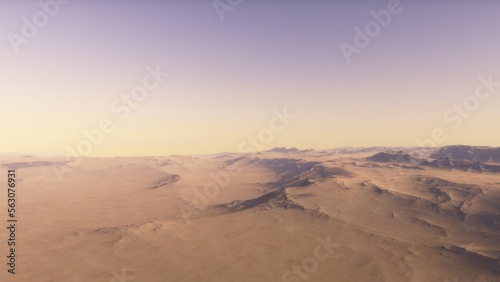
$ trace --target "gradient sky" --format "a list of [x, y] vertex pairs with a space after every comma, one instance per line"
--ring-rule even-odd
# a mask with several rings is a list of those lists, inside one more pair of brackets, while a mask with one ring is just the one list
[[[104, 135], [104, 141], [92, 150], [92, 156], [193, 154], [237, 151], [240, 144], [266, 127], [273, 116], [273, 109], [286, 107], [297, 117], [265, 147], [269, 149], [278, 146], [322, 149], [352, 146], [415, 146], [415, 140], [428, 139], [435, 128], [442, 128], [449, 138], [437, 145], [458, 144], [500, 146], [500, 87], [455, 129], [441, 117], [445, 111], [474, 93], [480, 75], [500, 81], [500, 16], [500, 1], [401, 1], [402, 13], [392, 15], [391, 22], [348, 64], [339, 46], [343, 42], [353, 44], [356, 26], [362, 28], [373, 18], [369, 11], [386, 9], [389, 1], [263, 1], [245, 0], [220, 20], [211, 1], [73, 1], [60, 7], [60, 11], [31, 39], [15, 53], [8, 38], [10, 31], [22, 36], [23, 17], [30, 19], [41, 9], [37, 1], [0, 1], [0, 114], [1, 122], [0, 153], [34, 151], [65, 154], [68, 146], [73, 148], [85, 138], [81, 131], [97, 128], [100, 120], [109, 116], [116, 126], [114, 133]], [[147, 66], [157, 66], [171, 75], [122, 121], [110, 110], [112, 102], [142, 82]]]

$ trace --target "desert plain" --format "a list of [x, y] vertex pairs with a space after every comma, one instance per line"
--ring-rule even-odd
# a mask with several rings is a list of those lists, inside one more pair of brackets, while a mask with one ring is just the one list
[[[29, 156], [1, 156], [0, 162], [4, 170], [15, 169], [17, 176], [17, 260], [15, 277], [7, 272], [7, 228], [0, 228], [1, 281], [235, 281], [401, 281], [424, 282], [500, 281], [500, 165], [496, 148], [452, 147], [438, 148], [346, 148], [320, 151], [278, 148], [254, 154], [224, 153], [213, 155], [149, 157], [75, 158]], [[0, 221], [7, 226], [6, 189], [2, 189]], [[1, 179], [2, 188], [7, 186], [5, 177]]]

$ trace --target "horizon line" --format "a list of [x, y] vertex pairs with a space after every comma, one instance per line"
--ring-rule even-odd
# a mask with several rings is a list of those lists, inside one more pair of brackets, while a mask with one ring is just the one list
[[57, 158], [61, 157], [80, 158], [129, 158], [152, 157], [186, 156], [210, 156], [228, 154], [232, 154], [251, 155], [266, 152], [272, 152], [277, 150], [302, 152], [309, 151], [321, 152], [334, 150], [347, 149], [375, 149], [379, 148], [394, 149], [438, 149], [446, 147], [456, 147], [460, 146], [480, 148], [500, 148], [500, 146], [484, 145], [476, 145], [454, 144], [453, 145], [433, 146], [386, 146], [382, 145], [374, 146], [358, 146], [334, 147], [327, 149], [316, 149], [312, 148], [304, 149], [300, 149], [296, 147], [288, 147], [278, 146], [270, 149], [251, 152], [240, 152], [224, 151], [213, 153], [204, 153], [182, 154], [151, 155], [125, 155], [103, 156], [79, 156], [47, 152], [27, 151], [29, 152], [1, 152], [0, 157], [19, 157], [23, 158], [28, 157], [50, 157]]

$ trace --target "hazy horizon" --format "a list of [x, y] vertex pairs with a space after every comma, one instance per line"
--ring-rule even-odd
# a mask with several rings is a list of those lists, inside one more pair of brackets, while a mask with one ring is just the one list
[[[118, 158], [130, 158], [157, 157], [182, 156], [210, 156], [224, 154], [251, 154], [267, 152], [278, 149], [283, 149], [289, 151], [295, 149], [301, 151], [315, 151], [320, 152], [334, 150], [350, 149], [355, 150], [384, 148], [385, 149], [400, 149], [404, 148], [409, 149], [414, 149], [437, 150], [445, 147], [462, 146], [480, 148], [500, 148], [496, 146], [482, 145], [454, 144], [449, 145], [437, 146], [382, 146], [384, 145], [376, 146], [357, 146], [335, 147], [323, 149], [310, 148], [282, 147], [278, 146], [259, 151], [253, 152], [223, 151], [210, 153], [186, 154], [176, 154], [154, 155], [120, 155], [98, 156], [83, 156], [68, 154], [61, 154], [49, 152], [31, 151], [1, 152], [0, 156], [18, 156], [22, 155], [36, 157], [73, 157]], [[383, 150], [379, 152], [387, 152]]]

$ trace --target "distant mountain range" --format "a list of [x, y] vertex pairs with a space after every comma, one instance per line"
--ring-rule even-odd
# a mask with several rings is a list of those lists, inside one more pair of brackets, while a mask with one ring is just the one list
[[293, 153], [300, 153], [311, 152], [315, 151], [312, 149], [302, 150], [296, 149], [298, 148], [293, 147], [289, 149], [284, 147], [276, 147], [272, 149], [267, 151], [267, 152], [278, 153], [286, 153], [284, 154]]
[[368, 161], [384, 163], [399, 163], [415, 165], [426, 167], [449, 169], [455, 169], [464, 171], [485, 172], [497, 173], [500, 172], [500, 165], [496, 165], [493, 163], [500, 163], [500, 148], [466, 146], [458, 145], [456, 146], [447, 146], [440, 149], [436, 152], [430, 155], [429, 159], [423, 158], [417, 158], [409, 154], [404, 153], [400, 151], [393, 153], [381, 152], [366, 158]]
[[429, 156], [434, 159], [439, 159], [445, 157], [455, 160], [477, 161], [482, 162], [500, 162], [500, 147], [481, 147], [458, 145], [448, 146], [441, 148], [439, 151]]
[[420, 159], [414, 158], [414, 157], [408, 154], [406, 154], [401, 151], [394, 153], [381, 152], [374, 155], [365, 159], [376, 162], [382, 162], [386, 163], [393, 162], [398, 162], [411, 164], [418, 163], [422, 160]]

